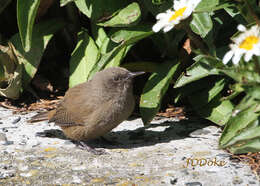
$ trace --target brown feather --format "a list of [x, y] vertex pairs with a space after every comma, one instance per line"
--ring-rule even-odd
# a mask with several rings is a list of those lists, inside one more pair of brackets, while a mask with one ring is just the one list
[[30, 123], [34, 123], [42, 121], [48, 120], [53, 117], [54, 113], [55, 115], [56, 110], [51, 110], [53, 111], [46, 112], [42, 112], [35, 115], [29, 120], [26, 122]]

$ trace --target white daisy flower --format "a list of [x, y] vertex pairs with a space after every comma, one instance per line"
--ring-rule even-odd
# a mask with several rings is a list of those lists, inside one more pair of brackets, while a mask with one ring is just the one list
[[165, 12], [166, 13], [161, 13], [156, 16], [157, 22], [152, 28], [154, 32], [159, 32], [163, 27], [163, 31], [166, 32], [167, 32], [172, 29], [175, 25], [179, 24], [180, 21], [189, 17], [201, 0], [175, 0], [174, 3], [173, 10], [170, 9]]
[[260, 56], [260, 27], [256, 25], [247, 30], [245, 26], [241, 25], [238, 25], [238, 30], [242, 32], [236, 38], [232, 39], [233, 43], [231, 44], [230, 45], [231, 50], [224, 55], [223, 62], [226, 65], [231, 58], [234, 65], [238, 64], [242, 56], [244, 55], [244, 60], [247, 62], [251, 59], [253, 55]]

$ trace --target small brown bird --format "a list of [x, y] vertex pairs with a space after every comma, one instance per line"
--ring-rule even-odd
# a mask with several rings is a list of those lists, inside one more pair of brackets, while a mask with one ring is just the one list
[[94, 150], [86, 144], [86, 141], [100, 137], [107, 133], [117, 126], [123, 121], [129, 117], [134, 108], [135, 102], [133, 94], [133, 78], [144, 73], [145, 72], [132, 72], [120, 67], [111, 67], [96, 73], [90, 81], [77, 85], [67, 91], [63, 99], [55, 110], [35, 115], [29, 122], [37, 122], [45, 120], [49, 120], [49, 122], [55, 122], [55, 124], [61, 127], [66, 137], [72, 140], [77, 141], [79, 145], [93, 152]]

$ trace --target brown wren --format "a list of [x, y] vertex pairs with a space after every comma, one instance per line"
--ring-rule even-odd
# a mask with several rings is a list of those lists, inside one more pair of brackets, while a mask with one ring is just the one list
[[61, 127], [66, 137], [77, 142], [83, 147], [89, 150], [94, 150], [86, 144], [86, 141], [100, 137], [109, 132], [130, 116], [134, 109], [135, 103], [133, 92], [133, 78], [144, 73], [145, 72], [132, 72], [120, 67], [111, 67], [96, 73], [91, 80], [73, 87], [68, 90], [56, 109], [48, 112], [40, 113], [32, 117], [29, 122], [37, 122], [45, 120], [49, 120], [49, 122], [53, 122], [57, 125]]

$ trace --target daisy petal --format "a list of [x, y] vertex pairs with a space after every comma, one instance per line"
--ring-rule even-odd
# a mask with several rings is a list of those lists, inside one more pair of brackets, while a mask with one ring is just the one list
[[239, 62], [242, 56], [242, 53], [235, 53], [233, 58], [232, 59], [233, 64], [237, 65]]
[[185, 19], [191, 15], [196, 6], [201, 0], [174, 0], [174, 4], [173, 9], [168, 9], [166, 12], [158, 14], [156, 17], [157, 21], [158, 20], [156, 24], [152, 28], [154, 32], [159, 32], [159, 30], [163, 29], [164, 32], [168, 32], [169, 31], [182, 20]]
[[247, 52], [244, 57], [244, 60], [247, 62], [252, 58], [253, 54], [252, 52]]
[[165, 13], [161, 13], [157, 15], [156, 18], [157, 20], [160, 19], [164, 18], [166, 14]]
[[201, 0], [194, 0], [190, 3], [192, 3], [192, 6], [190, 6], [194, 9], [197, 7]]
[[260, 48], [258, 47], [254, 52], [254, 53], [256, 56], [260, 56]]
[[183, 3], [180, 1], [176, 0], [175, 2], [174, 0], [174, 5], [173, 6], [174, 10], [177, 10], [183, 7]]
[[164, 27], [163, 31], [166, 32], [170, 31], [173, 27], [173, 25], [169, 25], [165, 27]]
[[227, 52], [223, 58], [223, 63], [226, 64], [227, 64], [229, 60], [233, 57], [234, 54], [232, 50], [228, 51], [230, 52]]
[[242, 32], [245, 32], [246, 31], [246, 27], [244, 25], [240, 24], [237, 26], [237, 29]]
[[153, 31], [155, 32], [159, 32], [164, 26], [165, 25], [161, 22], [159, 22], [155, 24], [152, 28]]
[[223, 59], [223, 63], [226, 64], [232, 57], [232, 60], [233, 64], [237, 65], [243, 56], [244, 61], [247, 62], [251, 60], [253, 56], [253, 55], [260, 56], [260, 26], [256, 25], [252, 26], [248, 29], [244, 26], [240, 24], [237, 28], [241, 33], [239, 33], [236, 37], [232, 38], [232, 44], [229, 45], [231, 50], [227, 53], [226, 54]]

